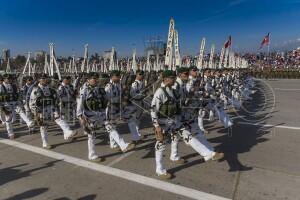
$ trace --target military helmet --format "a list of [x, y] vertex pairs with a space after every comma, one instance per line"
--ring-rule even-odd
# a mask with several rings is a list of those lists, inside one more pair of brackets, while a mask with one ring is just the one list
[[44, 73], [40, 75], [42, 76], [39, 77], [39, 79], [48, 79], [49, 78], [47, 74]]
[[175, 72], [171, 70], [166, 70], [162, 72], [162, 77], [165, 78], [175, 78], [176, 76]]
[[118, 70], [112, 70], [110, 73], [111, 78], [113, 76], [120, 76], [121, 74], [122, 73]]
[[99, 77], [99, 75], [95, 72], [91, 72], [87, 74], [87, 78], [90, 79], [98, 79]]
[[3, 79], [12, 79], [12, 76], [9, 74], [4, 74], [3, 77]]
[[177, 70], [178, 75], [179, 74], [184, 73], [188, 73], [189, 72], [189, 68], [183, 67], [179, 67]]

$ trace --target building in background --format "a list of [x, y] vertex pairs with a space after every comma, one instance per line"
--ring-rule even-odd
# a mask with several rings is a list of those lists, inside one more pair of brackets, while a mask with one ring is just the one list
[[159, 36], [155, 36], [157, 37], [151, 37], [145, 40], [144, 41], [144, 47], [145, 55], [146, 57], [149, 53], [151, 57], [152, 56], [161, 55], [159, 56], [165, 55], [166, 45], [166, 43], [162, 40], [161, 40]]
[[45, 59], [45, 56], [46, 52], [42, 50], [38, 51], [37, 50], [34, 54], [34, 59], [36, 60]]
[[2, 52], [2, 58], [4, 62], [8, 61], [8, 60], [10, 57], [10, 49], [3, 49]]

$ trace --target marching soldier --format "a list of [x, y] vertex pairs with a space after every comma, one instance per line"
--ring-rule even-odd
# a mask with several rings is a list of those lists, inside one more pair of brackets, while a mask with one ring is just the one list
[[[122, 88], [121, 84], [120, 83], [120, 71], [114, 69], [111, 73], [111, 77], [110, 82], [106, 85], [105, 90], [108, 101], [107, 114], [107, 119], [111, 122], [115, 122], [118, 120], [124, 120], [129, 123], [128, 124], [129, 129], [131, 134], [134, 141], [138, 141], [140, 137], [140, 135], [137, 124], [133, 117], [133, 116], [136, 111], [136, 107], [131, 104], [130, 99], [129, 92], [125, 92]], [[113, 149], [118, 149], [119, 147], [114, 139], [110, 136], [110, 147]]]
[[98, 86], [98, 82], [99, 76], [95, 73], [89, 73], [87, 81], [80, 91], [80, 95], [77, 106], [77, 116], [79, 119], [81, 125], [88, 136], [88, 158], [92, 161], [99, 162], [103, 160], [102, 158], [98, 156], [95, 150], [95, 131], [102, 127], [106, 127], [105, 128], [109, 134], [110, 138], [118, 145], [123, 152], [129, 151], [134, 148], [133, 144], [126, 143], [116, 130], [115, 128], [107, 118], [107, 97], [104, 89]]
[[27, 117], [32, 120], [32, 115], [31, 111], [29, 107], [30, 94], [34, 85], [34, 82], [33, 77], [29, 76], [25, 78], [25, 85], [21, 88], [20, 93], [21, 93], [21, 97], [24, 107], [26, 114]]
[[[204, 123], [203, 123], [206, 112], [206, 107], [208, 103], [207, 92], [206, 94], [205, 89], [204, 87], [205, 83], [203, 79], [199, 76], [198, 70], [196, 66], [191, 66], [189, 69], [189, 79], [187, 85], [187, 90], [189, 98], [189, 105], [192, 109], [197, 111], [196, 117], [197, 119], [198, 125], [200, 129], [203, 133], [208, 134], [208, 132], [204, 127]], [[207, 73], [206, 76], [206, 81], [208, 80]]]
[[132, 84], [130, 89], [130, 93], [131, 101], [136, 110], [134, 114], [131, 118], [131, 121], [134, 122], [130, 124], [132, 131], [130, 132], [135, 134], [132, 134], [132, 138], [133, 142], [138, 143], [141, 139], [141, 135], [139, 132], [139, 128], [140, 120], [142, 116], [144, 108], [143, 101], [145, 97], [145, 91], [144, 76], [144, 72], [140, 70], [137, 70], [136, 72], [136, 76], [135, 80]]
[[42, 143], [43, 148], [51, 149], [52, 147], [48, 142], [47, 130], [48, 126], [47, 122], [49, 122], [53, 120], [62, 128], [65, 140], [69, 139], [76, 135], [76, 132], [70, 129], [69, 125], [65, 121], [60, 118], [59, 114], [58, 101], [57, 92], [53, 88], [49, 87], [48, 83], [48, 75], [44, 74], [40, 76], [38, 85], [33, 88], [30, 97], [29, 106], [31, 110], [34, 114], [34, 117], [38, 126], [40, 126], [40, 128]]
[[[163, 153], [165, 149], [166, 143], [166, 139], [169, 137], [177, 137], [177, 133], [183, 138], [188, 145], [189, 145], [201, 155], [203, 156], [206, 161], [211, 160], [217, 160], [223, 158], [225, 154], [215, 152], [205, 139], [204, 137], [198, 137], [191, 133], [191, 129], [189, 123], [182, 123], [180, 119], [182, 114], [180, 108], [178, 97], [176, 97], [176, 93], [172, 87], [174, 85], [176, 76], [172, 70], [167, 70], [163, 72], [163, 82], [160, 88], [156, 90], [151, 105], [151, 115], [154, 127], [155, 127], [156, 142], [155, 149], [156, 169], [156, 173], [159, 177], [163, 179], [167, 179], [171, 178], [171, 174], [168, 173], [163, 163]], [[179, 157], [178, 152], [178, 140], [172, 139], [170, 160], [173, 161], [185, 161]]]
[[[20, 116], [22, 120], [26, 123], [28, 127], [30, 132], [33, 130], [34, 126], [34, 122], [26, 116], [25, 112], [24, 112], [22, 103], [20, 101], [19, 97], [19, 93], [16, 85], [12, 82], [12, 78], [10, 74], [6, 74], [2, 77], [4, 77], [4, 81], [1, 89], [5, 95], [6, 96], [4, 109], [7, 114], [9, 114], [10, 118], [9, 116], [8, 119], [6, 114], [6, 123], [7, 127], [11, 127], [11, 123], [15, 122], [16, 116], [16, 112]], [[11, 128], [8, 135], [11, 135], [12, 140], [14, 137], [14, 135]]]
[[69, 76], [67, 76], [62, 79], [62, 83], [61, 84], [58, 88], [58, 93], [60, 110], [60, 114], [61, 118], [67, 121], [69, 121], [74, 120], [75, 114], [74, 109], [76, 100], [75, 92], [72, 84], [71, 83], [71, 77]]
[[7, 99], [8, 95], [6, 90], [3, 85], [3, 82], [4, 80], [2, 76], [0, 76], [0, 119], [3, 124], [5, 124], [8, 136], [10, 139], [14, 139], [14, 135], [12, 127], [12, 121], [13, 117], [12, 115], [12, 111], [9, 110], [7, 103]]

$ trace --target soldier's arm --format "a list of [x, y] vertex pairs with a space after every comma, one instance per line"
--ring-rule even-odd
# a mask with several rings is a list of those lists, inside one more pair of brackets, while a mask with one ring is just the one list
[[112, 88], [110, 84], [107, 84], [105, 87], [106, 96], [107, 100], [110, 100], [112, 97]]
[[59, 86], [57, 92], [59, 98], [62, 98], [63, 96], [64, 91], [62, 86]]
[[130, 91], [130, 95], [133, 99], [138, 100], [142, 100], [143, 98], [143, 93], [142, 95], [140, 90], [139, 92], [138, 84], [139, 83], [136, 82], [132, 83], [132, 85]]
[[130, 89], [130, 96], [134, 98], [138, 95], [137, 90], [138, 92], [138, 86], [136, 82], [133, 82]]
[[79, 97], [77, 102], [77, 106], [76, 113], [78, 118], [80, 118], [82, 115], [84, 110], [83, 109], [83, 103], [85, 99], [83, 98], [85, 98], [84, 95], [84, 91], [82, 88], [80, 91]]
[[32, 111], [33, 112], [35, 113], [39, 111], [38, 107], [37, 106], [37, 101], [36, 103], [37, 99], [37, 91], [34, 87], [31, 92], [28, 96], [29, 96], [29, 106]]
[[162, 103], [162, 97], [160, 89], [156, 91], [152, 100], [151, 105], [151, 116], [154, 127], [159, 127], [158, 118], [158, 114], [160, 107]]

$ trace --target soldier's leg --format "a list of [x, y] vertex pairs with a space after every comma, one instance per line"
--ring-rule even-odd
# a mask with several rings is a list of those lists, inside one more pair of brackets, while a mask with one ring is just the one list
[[189, 145], [197, 152], [202, 156], [203, 156], [206, 161], [212, 159], [215, 154], [215, 153], [212, 149], [207, 147], [208, 144], [205, 138], [203, 137], [199, 137], [199, 138], [192, 135], [192, 133], [184, 128], [180, 130], [182, 136], [184, 140], [186, 140]]
[[34, 127], [34, 121], [26, 115], [26, 114], [20, 106], [17, 106], [15, 109], [16, 113], [17, 113], [19, 114], [21, 119], [27, 124], [28, 128], [30, 128], [30, 129]]
[[14, 134], [12, 126], [12, 114], [7, 114], [9, 115], [2, 113], [1, 114], [1, 121], [5, 124], [8, 136], [10, 139], [14, 139]]
[[164, 141], [157, 141], [155, 145], [155, 153], [156, 169], [156, 174], [159, 175], [163, 175], [167, 174], [167, 171], [164, 164], [163, 159], [163, 154], [165, 150], [165, 147], [166, 145]]
[[[126, 143], [122, 137], [121, 138], [119, 134], [116, 130], [115, 127], [113, 127], [110, 123], [106, 122], [105, 125], [105, 127], [109, 134], [110, 140], [118, 145], [123, 152], [129, 151], [130, 150], [134, 148], [134, 145], [132, 144]], [[112, 145], [116, 145], [114, 144], [110, 144], [112, 149]]]
[[207, 129], [206, 131], [204, 127], [203, 121], [205, 114], [205, 110], [203, 109], [199, 109], [198, 116], [197, 121], [198, 119], [198, 125], [201, 130], [205, 133], [208, 133]]
[[217, 106], [215, 106], [215, 110], [219, 118], [219, 119], [223, 124], [225, 128], [231, 127], [233, 124], [233, 123], [230, 118], [228, 114], [224, 112], [225, 111], [221, 108], [217, 108]]
[[70, 138], [71, 138], [76, 135], [76, 131], [72, 130], [71, 129], [67, 122], [66, 121], [61, 119], [62, 118], [59, 118], [55, 119], [56, 124], [59, 125], [62, 130], [63, 130], [64, 138], [66, 140]]
[[116, 142], [113, 138], [112, 133], [111, 135], [109, 131], [110, 146], [111, 149], [117, 149], [118, 148], [118, 144]]
[[95, 162], [101, 162], [102, 160], [103, 159], [99, 157], [96, 152], [95, 147], [95, 141], [96, 139], [95, 134], [90, 134], [86, 133], [88, 136], [88, 159]]
[[196, 123], [192, 123], [191, 126], [190, 132], [193, 133], [194, 133], [194, 137], [195, 137], [200, 141], [201, 141], [202, 144], [206, 146], [209, 150], [214, 151], [214, 149], [211, 145], [206, 139], [204, 135], [204, 134], [201, 129], [200, 130]]
[[136, 142], [140, 140], [141, 138], [141, 133], [140, 135], [138, 124], [136, 120], [135, 121], [135, 117], [131, 117], [128, 121], [128, 126], [132, 137], [132, 141]]
[[43, 148], [47, 148], [51, 146], [48, 144], [47, 126], [40, 126], [40, 131], [41, 135], [42, 143]]
[[214, 119], [214, 114], [213, 110], [210, 110], [209, 113], [209, 121], [213, 121]]
[[179, 138], [177, 134], [178, 133], [172, 133], [171, 136], [171, 147], [170, 160], [175, 162], [181, 160], [181, 159], [178, 153], [178, 148]]

